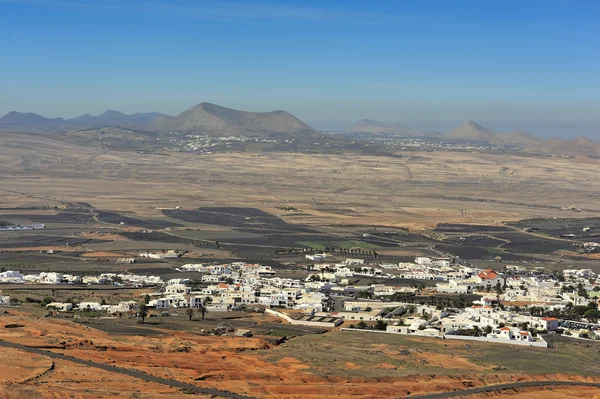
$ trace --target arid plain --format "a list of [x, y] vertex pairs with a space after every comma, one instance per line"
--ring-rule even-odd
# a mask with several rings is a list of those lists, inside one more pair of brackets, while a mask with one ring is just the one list
[[[491, 223], [537, 217], [586, 217], [600, 214], [600, 187], [597, 183], [600, 160], [585, 158], [537, 157], [466, 152], [400, 152], [397, 157], [354, 155], [313, 155], [293, 153], [229, 153], [202, 155], [169, 152], [144, 154], [133, 152], [105, 151], [99, 148], [79, 146], [30, 135], [0, 135], [1, 206], [41, 204], [59, 205], [60, 201], [69, 202], [86, 202], [97, 208], [160, 214], [156, 207], [242, 206], [273, 210], [275, 206], [297, 207], [303, 216], [289, 216], [289, 221], [315, 225], [342, 223], [348, 224], [426, 227], [445, 222], [476, 223]], [[559, 209], [571, 205], [582, 211], [576, 214]]]

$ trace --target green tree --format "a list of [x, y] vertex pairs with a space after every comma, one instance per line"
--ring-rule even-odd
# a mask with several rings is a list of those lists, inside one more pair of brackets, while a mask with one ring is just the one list
[[370, 292], [366, 290], [362, 291], [361, 291], [357, 294], [357, 298], [371, 299], [373, 296], [374, 295]]
[[43, 306], [45, 306], [50, 303], [54, 302], [54, 298], [50, 297], [44, 297], [42, 302], [43, 304]]
[[140, 304], [139, 307], [138, 312], [138, 316], [141, 320], [142, 324], [143, 324], [148, 314], [148, 306], [145, 304]]
[[149, 294], [146, 294], [144, 297], [144, 304], [148, 305], [147, 304], [150, 302], [150, 298], [151, 299]]
[[591, 322], [595, 322], [594, 323], [599, 319], [600, 319], [600, 311], [597, 309], [588, 309], [584, 314], [583, 316]]
[[187, 310], [186, 308], [186, 313], [188, 317], [189, 321], [191, 321], [194, 314], [194, 310], [192, 308], [188, 308]]
[[503, 292], [501, 283], [498, 281], [495, 287], [496, 293], [499, 295], [501, 295]]
[[579, 283], [577, 287], [577, 294], [582, 297], [584, 298], [588, 298], [588, 296], [589, 296], [587, 291], [583, 285], [582, 283]]
[[358, 324], [357, 327], [359, 329], [365, 329], [367, 326], [365, 322], [361, 320]]
[[204, 305], [200, 304], [197, 309], [197, 312], [201, 314], [202, 320], [206, 319], [205, 318], [205, 314], [208, 312], [206, 307]]
[[385, 331], [387, 327], [388, 324], [384, 322], [380, 319], [376, 321], [375, 328], [375, 329]]
[[524, 322], [520, 324], [520, 330], [523, 331], [527, 331], [529, 327], [529, 323], [528, 322]]

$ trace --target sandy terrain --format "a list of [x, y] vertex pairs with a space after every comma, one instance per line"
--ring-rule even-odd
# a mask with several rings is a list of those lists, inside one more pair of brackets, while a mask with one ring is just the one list
[[126, 376], [92, 368], [88, 368], [66, 361], [57, 360], [53, 361], [49, 358], [13, 349], [0, 348], [0, 396], [4, 399], [33, 399], [88, 398], [148, 398], [157, 399], [174, 397], [183, 394], [179, 391], [159, 384], [150, 383]]

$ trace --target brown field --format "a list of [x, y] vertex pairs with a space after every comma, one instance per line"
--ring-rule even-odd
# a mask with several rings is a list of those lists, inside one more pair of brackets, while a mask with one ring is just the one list
[[[401, 158], [352, 155], [313, 155], [285, 153], [266, 153], [259, 156], [242, 153], [201, 155], [181, 153], [147, 154], [110, 151], [67, 144], [30, 135], [4, 134], [0, 140], [0, 187], [0, 206], [62, 205], [66, 202], [87, 202], [100, 209], [135, 211], [144, 216], [160, 216], [156, 207], [240, 206], [260, 208], [276, 214], [287, 214], [274, 206], [294, 206], [302, 215], [285, 217], [289, 221], [307, 224], [372, 224], [424, 228], [443, 222], [490, 223], [536, 217], [582, 217], [600, 214], [596, 184], [600, 160], [556, 158], [540, 158], [478, 153], [440, 152], [430, 153], [408, 152], [399, 154]], [[573, 205], [585, 211], [576, 214], [552, 208]]]

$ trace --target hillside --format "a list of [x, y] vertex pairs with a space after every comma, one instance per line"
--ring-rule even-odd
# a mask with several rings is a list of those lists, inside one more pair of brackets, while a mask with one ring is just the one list
[[529, 133], [521, 131], [514, 131], [514, 132], [503, 134], [504, 133], [499, 133], [494, 136], [492, 140], [493, 144], [504, 145], [519, 145], [528, 146], [538, 144], [542, 142], [543, 140], [534, 136]]
[[399, 135], [410, 136], [423, 135], [423, 133], [412, 129], [410, 127], [400, 124], [389, 124], [369, 119], [362, 119], [346, 130], [347, 132], [356, 133], [384, 134], [391, 135]]
[[442, 136], [447, 139], [494, 144], [503, 146], [505, 145], [526, 147], [538, 144], [542, 142], [542, 140], [526, 132], [520, 131], [516, 131], [509, 133], [499, 133], [470, 120]]
[[277, 135], [316, 134], [315, 130], [297, 118], [285, 111], [259, 112], [248, 112], [236, 110], [209, 103], [201, 103], [174, 117], [161, 117], [145, 126], [149, 130], [161, 132], [173, 131], [192, 132], [218, 136], [233, 136], [242, 135], [253, 136], [273, 134]]
[[140, 127], [160, 117], [167, 116], [163, 114], [154, 112], [148, 113], [136, 113], [129, 115], [113, 110], [109, 110], [97, 116], [86, 114], [72, 119], [66, 120], [67, 123], [78, 126], [91, 127], [118, 126]]
[[600, 156], [600, 144], [585, 137], [577, 137], [573, 139], [564, 141], [562, 140], [548, 140], [538, 147], [541, 151], [558, 155], [577, 156]]
[[12, 111], [0, 118], [0, 128], [9, 129], [37, 129], [42, 130], [55, 128], [65, 123], [64, 118], [48, 118], [31, 112], [25, 113], [14, 111]]
[[0, 129], [6, 129], [28, 131], [32, 131], [39, 130], [51, 132], [63, 131], [86, 128], [123, 126], [126, 127], [140, 127], [156, 119], [166, 115], [158, 113], [136, 113], [131, 115], [127, 115], [118, 111], [110, 110], [96, 116], [86, 114], [72, 119], [56, 118], [49, 118], [33, 113], [25, 113], [14, 111], [8, 113], [0, 118]]
[[486, 128], [471, 120], [469, 120], [460, 126], [445, 134], [443, 137], [447, 139], [458, 140], [463, 140], [477, 142], [491, 142], [498, 133], [490, 129]]

